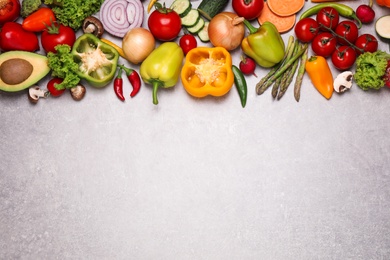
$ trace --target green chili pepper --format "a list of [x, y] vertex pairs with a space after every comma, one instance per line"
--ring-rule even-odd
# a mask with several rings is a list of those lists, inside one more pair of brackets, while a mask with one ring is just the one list
[[232, 69], [234, 76], [234, 82], [239, 94], [242, 106], [244, 108], [246, 104], [247, 98], [247, 85], [246, 80], [243, 74], [239, 68], [237, 66], [233, 65], [232, 64]]
[[352, 19], [356, 21], [359, 29], [362, 27], [362, 23], [358, 17], [357, 16], [355, 12], [351, 7], [344, 4], [338, 3], [319, 3], [321, 4], [317, 4], [303, 12], [299, 18], [300, 20], [304, 18], [309, 17], [318, 13], [322, 8], [327, 7], [331, 7], [335, 9], [341, 16]]

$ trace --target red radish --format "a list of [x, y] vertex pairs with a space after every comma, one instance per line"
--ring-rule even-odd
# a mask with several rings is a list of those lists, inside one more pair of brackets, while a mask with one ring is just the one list
[[361, 5], [357, 7], [356, 12], [357, 17], [361, 20], [362, 23], [370, 23], [374, 20], [375, 16], [375, 12], [372, 7], [373, 5], [373, 0], [370, 0], [368, 5], [364, 4]]
[[250, 74], [255, 76], [256, 78], [257, 76], [254, 72], [256, 67], [256, 63], [255, 62], [252, 58], [248, 57], [241, 56], [241, 61], [239, 65], [240, 70], [246, 75], [250, 75]]

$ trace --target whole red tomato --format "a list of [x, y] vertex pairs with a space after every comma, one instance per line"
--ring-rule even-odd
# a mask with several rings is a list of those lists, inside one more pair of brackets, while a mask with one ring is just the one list
[[197, 47], [197, 42], [196, 38], [192, 35], [190, 34], [186, 34], [182, 36], [179, 41], [179, 44], [183, 51], [185, 55], [192, 49]]
[[3, 26], [0, 31], [0, 48], [4, 51], [10, 51], [15, 50], [28, 51], [33, 52], [39, 50], [39, 40], [36, 34], [32, 32], [27, 31], [22, 28], [22, 25], [16, 22], [6, 22]]
[[346, 70], [352, 67], [356, 60], [357, 55], [353, 47], [344, 45], [340, 45], [342, 46], [337, 47], [335, 51], [333, 53], [331, 59], [332, 62], [335, 67], [340, 70]]
[[370, 34], [363, 34], [359, 36], [355, 42], [356, 51], [358, 55], [362, 54], [364, 52], [373, 52], [377, 51], [378, 47], [378, 42], [375, 36], [374, 36]]
[[297, 22], [294, 29], [296, 36], [301, 42], [306, 43], [311, 42], [318, 33], [319, 31], [319, 26], [316, 20], [312, 19], [314, 18], [307, 17], [302, 19]]
[[232, 3], [233, 10], [235, 11], [238, 16], [243, 17], [248, 20], [253, 20], [260, 16], [262, 9], [263, 11], [264, 4], [264, 0], [233, 0]]
[[148, 26], [150, 31], [157, 40], [164, 41], [172, 41], [178, 36], [180, 32], [182, 27], [181, 20], [180, 16], [173, 10], [169, 8], [159, 6], [156, 10], [154, 10], [151, 14], [148, 19]]
[[350, 45], [350, 43], [354, 43], [358, 37], [358, 33], [359, 34], [357, 25], [353, 22], [348, 20], [344, 20], [339, 23], [336, 28], [335, 31], [338, 37], [337, 38], [338, 43], [344, 45]]
[[44, 30], [41, 35], [41, 40], [42, 46], [46, 53], [51, 52], [56, 53], [55, 46], [59, 45], [60, 44], [66, 44], [72, 47], [76, 39], [76, 35], [74, 30], [71, 27], [60, 24], [54, 23], [52, 25]]
[[5, 1], [1, 1], [0, 8], [0, 26], [7, 22], [11, 22], [16, 20], [19, 17], [21, 9], [20, 1], [18, 0], [7, 0]]
[[340, 17], [339, 14], [335, 8], [331, 7], [324, 7], [318, 12], [316, 16], [316, 20], [320, 26], [320, 29], [324, 31], [326, 31], [330, 29], [335, 30], [335, 29], [339, 22]]
[[313, 39], [313, 40], [311, 44], [312, 49], [316, 55], [327, 57], [331, 55], [335, 50], [336, 49], [337, 41], [335, 37], [329, 32], [323, 32], [319, 34]]
[[63, 79], [55, 77], [50, 80], [49, 81], [47, 84], [47, 88], [50, 93], [50, 95], [54, 97], [58, 97], [62, 95], [64, 93], [65, 89], [58, 89], [57, 90], [56, 85], [62, 83], [63, 81]]

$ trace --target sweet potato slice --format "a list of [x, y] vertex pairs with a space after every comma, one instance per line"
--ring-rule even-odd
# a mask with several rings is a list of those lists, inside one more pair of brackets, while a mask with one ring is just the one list
[[288, 16], [282, 16], [278, 15], [271, 11], [266, 1], [263, 8], [259, 17], [258, 16], [258, 21], [260, 25], [267, 21], [268, 21], [274, 24], [280, 33], [284, 33], [292, 29], [295, 24], [296, 20], [296, 16], [295, 14]]
[[289, 16], [295, 14], [300, 11], [303, 7], [305, 3], [305, 0], [267, 0], [268, 5], [270, 10], [271, 10], [276, 14], [280, 16]]

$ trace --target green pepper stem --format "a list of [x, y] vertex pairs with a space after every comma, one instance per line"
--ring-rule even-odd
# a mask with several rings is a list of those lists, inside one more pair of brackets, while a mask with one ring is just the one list
[[158, 100], [157, 95], [158, 90], [161, 85], [161, 82], [157, 80], [155, 80], [152, 82], [153, 90], [152, 92], [153, 96], [153, 104], [156, 105], [158, 104]]
[[255, 28], [249, 21], [245, 19], [244, 21], [243, 21], [245, 25], [249, 30], [250, 34], [256, 33], [258, 29], [259, 28]]

